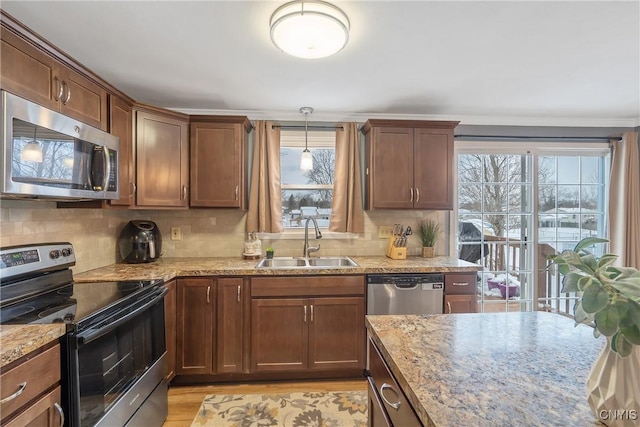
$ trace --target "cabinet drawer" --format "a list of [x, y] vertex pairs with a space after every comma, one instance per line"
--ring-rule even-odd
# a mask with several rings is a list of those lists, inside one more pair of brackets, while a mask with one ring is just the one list
[[59, 386], [43, 396], [5, 425], [5, 427], [45, 427], [62, 426], [64, 419], [64, 412], [60, 405], [61, 399], [61, 387]]
[[365, 281], [364, 276], [315, 276], [311, 277], [302, 275], [300, 276], [276, 277], [259, 277], [251, 279], [251, 297], [303, 296], [350, 295], [365, 295]]
[[422, 425], [406, 397], [380, 355], [375, 345], [370, 340], [369, 345], [369, 370], [376, 393], [379, 397], [385, 411], [394, 426], [410, 427]]
[[445, 274], [445, 295], [466, 294], [475, 294], [477, 290], [476, 288], [477, 280], [477, 273], [454, 274]]
[[4, 399], [22, 390], [16, 397], [6, 402], [1, 405], [2, 416], [2, 420], [6, 419], [27, 403], [39, 395], [43, 394], [46, 390], [59, 383], [61, 376], [61, 371], [60, 346], [58, 345], [34, 356], [25, 356], [25, 361], [14, 368], [0, 374], [0, 381], [2, 388], [0, 395], [0, 399]]

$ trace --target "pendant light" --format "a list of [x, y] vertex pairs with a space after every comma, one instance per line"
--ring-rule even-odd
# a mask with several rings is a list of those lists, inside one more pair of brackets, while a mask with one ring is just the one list
[[308, 148], [308, 115], [313, 112], [313, 108], [309, 107], [302, 107], [299, 111], [305, 115], [305, 148], [302, 153], [300, 164], [300, 169], [308, 171], [313, 169], [313, 163], [312, 156]]
[[21, 161], [29, 161], [37, 163], [43, 163], [43, 153], [41, 148], [36, 139], [37, 135], [37, 126], [34, 126], [34, 136], [33, 140], [26, 144], [23, 148], [21, 154]]

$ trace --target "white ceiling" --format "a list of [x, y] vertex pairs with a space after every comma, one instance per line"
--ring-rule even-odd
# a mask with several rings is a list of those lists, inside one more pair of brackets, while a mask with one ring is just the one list
[[355, 120], [371, 117], [395, 117], [460, 120], [466, 124], [585, 126], [640, 126], [640, 0], [616, 1], [333, 1], [350, 17], [351, 29], [349, 45], [333, 57], [306, 61], [289, 56], [274, 48], [269, 37], [269, 17], [284, 1], [2, 1], [2, 9], [63, 50], [136, 101], [192, 113], [246, 114], [251, 118], [303, 120], [298, 108], [311, 105], [315, 110], [310, 120]]

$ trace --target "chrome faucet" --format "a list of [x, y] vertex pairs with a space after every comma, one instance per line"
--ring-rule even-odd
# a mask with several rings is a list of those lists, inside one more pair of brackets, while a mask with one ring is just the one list
[[309, 225], [309, 220], [313, 221], [315, 230], [315, 238], [319, 240], [322, 236], [317, 223], [316, 219], [312, 217], [308, 217], [305, 223], [305, 233], [304, 242], [303, 255], [305, 258], [309, 257], [309, 253], [318, 251], [320, 248], [320, 244], [316, 247], [309, 247], [309, 235], [308, 231]]

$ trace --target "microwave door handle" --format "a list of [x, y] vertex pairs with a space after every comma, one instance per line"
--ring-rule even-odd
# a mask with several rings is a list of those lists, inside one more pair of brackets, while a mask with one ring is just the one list
[[105, 145], [103, 148], [103, 161], [104, 169], [105, 173], [103, 179], [103, 185], [102, 189], [103, 191], [107, 191], [108, 187], [111, 170], [111, 164], [109, 156], [109, 148]]

